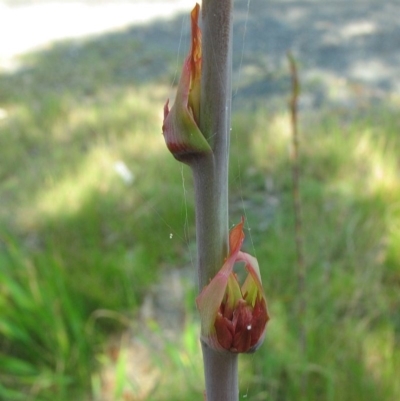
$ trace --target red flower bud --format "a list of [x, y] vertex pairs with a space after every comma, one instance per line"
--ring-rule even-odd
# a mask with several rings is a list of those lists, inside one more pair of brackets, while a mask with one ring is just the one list
[[[244, 219], [230, 231], [230, 253], [224, 264], [218, 273], [202, 291], [196, 301], [200, 312], [202, 328], [202, 338], [208, 345], [217, 350], [224, 350], [237, 353], [242, 352], [253, 352], [260, 346], [264, 338], [266, 325], [269, 319], [265, 297], [262, 287], [258, 263], [256, 259], [250, 255], [240, 251], [244, 238], [243, 227]], [[234, 264], [238, 261], [244, 262], [248, 274], [242, 286], [240, 286], [236, 275], [233, 271]]]
[[170, 110], [167, 101], [164, 107], [164, 120], [162, 130], [168, 148], [175, 158], [180, 161], [190, 164], [194, 157], [200, 156], [206, 153], [211, 153], [211, 149], [207, 141], [199, 129], [200, 107], [201, 65], [201, 31], [198, 25], [198, 20], [200, 7], [197, 3], [191, 13], [192, 39], [191, 49], [184, 63], [180, 79], [174, 104]]

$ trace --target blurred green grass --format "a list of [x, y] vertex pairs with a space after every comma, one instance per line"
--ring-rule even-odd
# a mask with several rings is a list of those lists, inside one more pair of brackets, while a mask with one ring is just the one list
[[[138, 310], [155, 281], [172, 268], [182, 269], [193, 264], [194, 220], [193, 191], [190, 173], [168, 154], [161, 134], [162, 106], [172, 92], [170, 84], [177, 68], [174, 56], [144, 45], [121, 33], [82, 43], [67, 42], [25, 57], [18, 71], [0, 73], [0, 107], [7, 117], [0, 120], [0, 200], [0, 400], [105, 400], [101, 371], [115, 362], [113, 399], [181, 400], [202, 397], [202, 374], [193, 288], [189, 286], [184, 304], [187, 310], [182, 334], [173, 341], [165, 339], [157, 322], [150, 322], [138, 336], [155, 351], [147, 357], [151, 367], [164, 373], [145, 396], [129, 377], [129, 343], [119, 343], [116, 357], [107, 352], [110, 338], [124, 332], [126, 319], [138, 320]], [[399, 139], [400, 119], [392, 103], [374, 109], [340, 110], [301, 115], [301, 180], [305, 249], [308, 271], [306, 286], [307, 310], [304, 316], [296, 316], [297, 294], [290, 167], [288, 149], [291, 141], [287, 111], [267, 113], [262, 106], [246, 113], [237, 110], [233, 116], [230, 179], [232, 225], [246, 213], [247, 237], [245, 247], [259, 259], [272, 317], [265, 345], [254, 355], [241, 357], [241, 396], [254, 400], [394, 400], [400, 397], [397, 373], [400, 368], [400, 218]], [[304, 324], [307, 332], [307, 354], [302, 354], [299, 344], [299, 324]], [[131, 172], [132, 182], [124, 181], [115, 168], [122, 161]], [[157, 349], [146, 336], [149, 332], [161, 341]], [[304, 376], [308, 383], [306, 393], [301, 389]]]

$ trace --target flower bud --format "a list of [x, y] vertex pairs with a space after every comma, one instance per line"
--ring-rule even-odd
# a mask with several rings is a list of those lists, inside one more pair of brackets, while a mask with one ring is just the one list
[[[230, 231], [230, 252], [223, 266], [212, 280], [201, 292], [196, 301], [201, 317], [201, 328], [202, 340], [211, 347], [217, 350], [235, 352], [233, 353], [253, 352], [260, 346], [264, 338], [266, 325], [269, 319], [265, 295], [263, 291], [258, 263], [253, 256], [240, 251], [244, 238], [243, 227], [244, 219]], [[233, 270], [235, 262], [244, 262], [248, 275], [241, 287], [237, 277]]]
[[162, 130], [168, 148], [175, 158], [180, 161], [189, 164], [195, 158], [212, 152], [210, 146], [199, 128], [200, 108], [201, 66], [201, 31], [198, 25], [198, 20], [200, 7], [197, 3], [191, 13], [192, 40], [190, 52], [184, 62], [183, 68], [178, 86], [174, 104], [170, 110], [168, 99], [164, 107], [164, 120]]

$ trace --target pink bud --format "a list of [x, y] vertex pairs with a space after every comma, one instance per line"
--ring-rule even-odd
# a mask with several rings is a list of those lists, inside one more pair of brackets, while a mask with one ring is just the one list
[[[244, 238], [243, 228], [244, 220], [230, 231], [230, 252], [223, 266], [212, 280], [202, 291], [196, 301], [200, 313], [202, 326], [202, 339], [211, 347], [217, 350], [223, 350], [238, 353], [255, 351], [261, 344], [264, 338], [266, 325], [269, 319], [265, 297], [262, 287], [258, 261], [250, 255], [240, 251]], [[232, 271], [236, 261], [243, 261], [248, 274], [242, 286], [239, 283], [236, 274]]]
[[191, 48], [189, 54], [185, 60], [177, 90], [175, 101], [171, 109], [169, 109], [169, 101], [167, 101], [164, 107], [164, 120], [162, 130], [168, 148], [175, 158], [180, 161], [190, 164], [194, 157], [200, 156], [206, 153], [211, 153], [211, 148], [199, 128], [200, 110], [201, 65], [201, 31], [198, 25], [198, 20], [200, 7], [197, 3], [191, 13], [192, 39]]

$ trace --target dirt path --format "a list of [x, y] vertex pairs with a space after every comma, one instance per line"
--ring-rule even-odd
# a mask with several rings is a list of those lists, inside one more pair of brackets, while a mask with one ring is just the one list
[[242, 76], [240, 80], [245, 95], [279, 94], [285, 85], [285, 74], [281, 71], [287, 71], [286, 51], [291, 50], [299, 62], [303, 84], [306, 88], [306, 94], [303, 98], [304, 105], [315, 107], [322, 106], [326, 103], [351, 106], [362, 98], [366, 101], [379, 101], [395, 97], [399, 100], [400, 82], [400, 3], [395, 1], [331, 1], [327, 2], [307, 1], [278, 1], [251, 0], [247, 15], [247, 5], [237, 1], [235, 30], [237, 39], [234, 52], [236, 65], [240, 64], [238, 58], [241, 52], [241, 38], [246, 30], [242, 67]]
[[160, 17], [167, 19], [175, 16], [190, 9], [192, 1], [188, 0], [171, 0], [167, 1], [157, 0], [104, 1], [90, 0], [79, 0], [75, 1], [61, 0], [0, 0], [0, 55], [0, 68], [8, 65], [14, 56], [43, 47], [54, 41], [75, 38], [80, 38], [90, 35], [100, 35], [131, 26], [138, 26], [150, 23]]
[[[305, 1], [236, 0], [234, 19], [234, 107], [251, 107], [252, 102], [267, 98], [269, 104], [280, 103], [286, 100], [289, 85], [286, 53], [289, 49], [299, 62], [303, 87], [302, 106], [308, 108], [315, 108], [327, 106], [353, 107], [362, 102], [370, 103], [399, 99], [400, 87], [400, 2], [391, 0], [345, 1], [334, 0], [323, 2], [313, 0]], [[194, 0], [66, 1], [38, 0], [34, 1], [18, 0], [0, 0], [0, 37], [8, 39], [0, 41], [0, 68], [10, 66], [15, 55], [44, 45], [55, 40], [97, 35], [99, 41], [107, 33], [129, 27], [121, 33], [121, 40], [139, 41], [144, 45], [133, 56], [139, 64], [142, 57], [146, 68], [137, 70], [137, 76], [131, 76], [141, 81], [156, 79], [166, 73], [166, 58], [172, 71], [177, 69], [176, 59], [183, 56], [188, 46], [188, 12]]]

